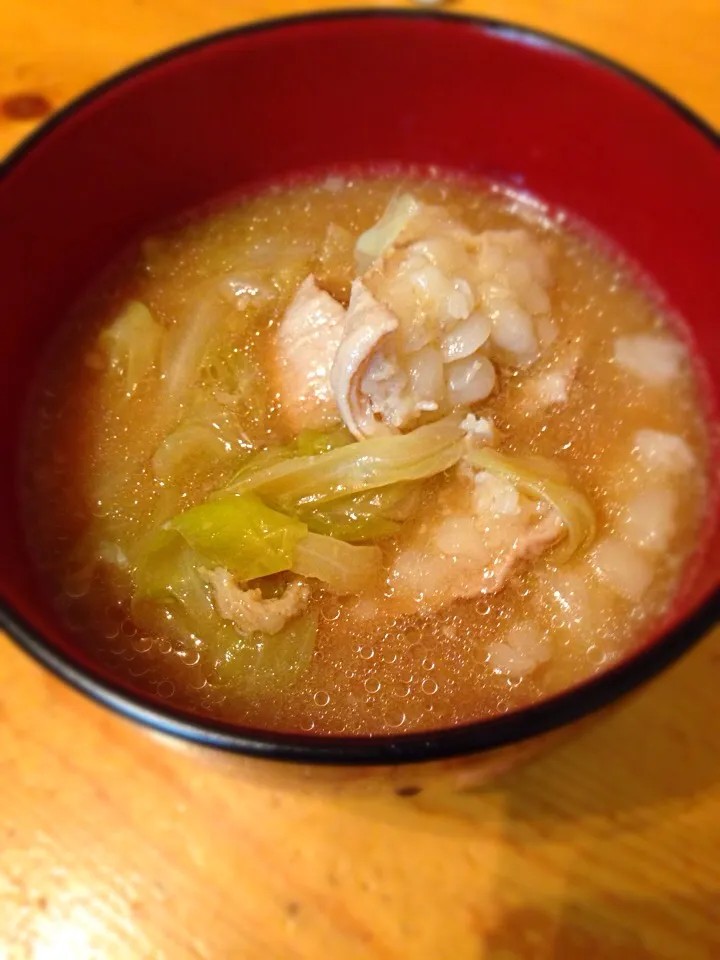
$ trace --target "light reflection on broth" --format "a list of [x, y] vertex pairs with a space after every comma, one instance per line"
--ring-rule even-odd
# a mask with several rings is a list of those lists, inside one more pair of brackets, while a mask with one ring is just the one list
[[[511, 710], [574, 684], [640, 644], [667, 608], [695, 542], [705, 499], [705, 433], [692, 366], [657, 304], [609, 252], [516, 195], [445, 179], [332, 177], [320, 183], [277, 188], [146, 238], [98, 281], [65, 325], [42, 372], [27, 445], [26, 526], [46, 586], [80, 642], [114, 671], [158, 697], [197, 712], [270, 729], [339, 733], [394, 733], [448, 726]], [[316, 429], [298, 454], [328, 456], [319, 449], [352, 450], [350, 434], [337, 427], [337, 389], [348, 391], [349, 426], [360, 432], [391, 422], [407, 437], [416, 429], [435, 431], [431, 456], [455, 456], [448, 470], [373, 493], [342, 518], [326, 504], [320, 512], [259, 488], [241, 506], [263, 532], [260, 541], [221, 549], [253, 552], [253, 572], [279, 556], [287, 537], [332, 533], [351, 541], [364, 522], [368, 538], [341, 575], [363, 589], [343, 597], [295, 565], [301, 576], [270, 570], [257, 596], [241, 595], [243, 624], [273, 623], [272, 632], [242, 640], [221, 601], [220, 563], [209, 555], [190, 508], [217, 503], [201, 520], [231, 531], [239, 512], [213, 496], [232, 481], [254, 451], [291, 445], [306, 422]], [[397, 327], [381, 344], [405, 379], [393, 394], [387, 374], [368, 380], [377, 352], [356, 371], [335, 370], [336, 392], [317, 403], [303, 370], [309, 360], [286, 321], [291, 302], [301, 320], [329, 299], [304, 303], [296, 291], [309, 276], [341, 306], [309, 353], [328, 350], [328, 337], [342, 334], [351, 281], [361, 273], [372, 308], [388, 310]], [[597, 525], [591, 539], [561, 563], [568, 526], [551, 502], [500, 475], [488, 448], [548, 483], [577, 491], [581, 505], [589, 502]], [[403, 212], [407, 225], [378, 261], [354, 244], [388, 206], [407, 196], [445, 208], [420, 229], [416, 207]], [[175, 577], [170, 601], [161, 578]], [[485, 235], [522, 228], [524, 235]], [[268, 532], [279, 515], [282, 533]]]

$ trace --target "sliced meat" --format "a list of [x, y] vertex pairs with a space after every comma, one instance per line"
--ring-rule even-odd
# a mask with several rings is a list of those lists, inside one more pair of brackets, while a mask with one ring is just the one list
[[393, 602], [405, 611], [437, 609], [457, 599], [499, 592], [520, 565], [539, 556], [562, 536], [564, 528], [559, 513], [545, 504], [537, 503], [521, 494], [510, 483], [482, 472], [474, 490], [463, 480], [467, 490], [458, 497], [452, 509], [445, 503], [433, 504], [431, 516], [419, 523], [415, 532], [394, 558], [387, 581], [393, 592]]
[[408, 428], [427, 415], [440, 417], [457, 407], [469, 409], [488, 398], [496, 386], [496, 362], [513, 367], [528, 365], [538, 357], [549, 327], [555, 332], [549, 313], [549, 270], [545, 249], [528, 230], [472, 232], [446, 209], [422, 203], [408, 193], [393, 198], [377, 223], [358, 238], [354, 254], [362, 275], [353, 285], [345, 335], [333, 373], [333, 388], [346, 424], [357, 437], [378, 433], [382, 426], [396, 430]]
[[311, 274], [302, 283], [280, 322], [276, 335], [274, 371], [284, 419], [289, 429], [295, 433], [305, 429], [321, 429], [339, 422], [340, 415], [335, 402], [330, 381], [330, 371], [342, 337], [345, 313], [344, 307], [319, 287]]
[[[457, 407], [469, 409], [486, 399], [496, 387], [496, 363], [519, 367], [534, 361], [540, 352], [540, 326], [550, 324], [549, 271], [544, 248], [528, 230], [472, 232], [445, 209], [424, 204], [407, 193], [393, 199], [378, 222], [358, 238], [355, 251], [357, 265], [364, 272], [351, 283], [348, 311], [318, 287], [312, 275], [303, 282], [280, 325], [277, 338], [277, 373], [281, 402], [291, 429], [325, 426], [340, 417], [358, 439], [409, 428], [424, 418], [440, 417]], [[340, 243], [336, 227], [328, 248], [346, 249], [347, 237]], [[564, 385], [555, 381], [545, 386], [558, 393]]]
[[520, 564], [537, 558], [561, 537], [564, 527], [559, 515], [554, 509], [543, 509], [537, 508], [533, 516], [526, 514], [523, 520], [522, 528], [517, 529], [515, 538], [511, 543], [509, 537], [501, 547], [501, 553], [494, 562], [492, 577], [492, 588], [483, 592], [494, 593], [503, 588], [507, 580]]
[[345, 424], [356, 437], [361, 438], [388, 431], [388, 427], [375, 417], [371, 398], [366, 391], [366, 386], [376, 385], [379, 392], [399, 395], [404, 384], [402, 374], [397, 365], [392, 337], [398, 326], [397, 318], [370, 293], [360, 279], [352, 283], [350, 300], [345, 319], [343, 335], [330, 372], [330, 381], [336, 405]]
[[291, 582], [279, 598], [263, 598], [260, 589], [244, 589], [236, 583], [229, 572], [223, 568], [217, 568], [211, 571], [201, 571], [212, 588], [216, 608], [222, 619], [231, 620], [241, 633], [261, 632], [272, 635], [278, 633], [288, 621], [302, 613], [306, 607], [310, 596], [309, 587], [299, 581]]

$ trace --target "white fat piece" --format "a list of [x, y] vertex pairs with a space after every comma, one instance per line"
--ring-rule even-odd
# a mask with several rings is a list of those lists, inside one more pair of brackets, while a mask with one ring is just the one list
[[652, 387], [666, 386], [678, 377], [686, 356], [685, 348], [678, 342], [666, 336], [645, 334], [618, 336], [614, 343], [614, 361]]

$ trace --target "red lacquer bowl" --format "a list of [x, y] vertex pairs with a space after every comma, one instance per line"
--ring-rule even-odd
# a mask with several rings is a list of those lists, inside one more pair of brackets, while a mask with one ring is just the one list
[[646, 647], [602, 675], [540, 704], [499, 718], [427, 734], [366, 738], [314, 737], [263, 732], [193, 717], [141, 695], [81, 654], [47, 602], [31, 564], [19, 520], [17, 465], [25, 396], [40, 350], [75, 297], [120, 248], [150, 225], [240, 187], [311, 170], [356, 165], [429, 165], [497, 179], [527, 190], [578, 215], [608, 236], [649, 274], [688, 323], [708, 372], [710, 417], [715, 418], [720, 371], [718, 229], [720, 222], [720, 166], [717, 137], [697, 117], [646, 82], [590, 53], [536, 32], [476, 18], [365, 11], [261, 23], [202, 39], [151, 60], [103, 84], [57, 115], [7, 160], [0, 175], [0, 313], [3, 337], [0, 358], [0, 625], [40, 662], [92, 697], [158, 731], [245, 755], [341, 769], [350, 777], [378, 768], [413, 771], [431, 759], [454, 771], [477, 755], [486, 771], [505, 765], [529, 749], [527, 739], [551, 732], [601, 708], [665, 668], [704, 634], [720, 612], [720, 530], [716, 513], [707, 520], [704, 560], [687, 580], [670, 619]]

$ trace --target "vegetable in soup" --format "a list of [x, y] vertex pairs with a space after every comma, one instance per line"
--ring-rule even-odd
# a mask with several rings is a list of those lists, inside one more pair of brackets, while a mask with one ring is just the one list
[[276, 187], [148, 236], [102, 277], [69, 318], [42, 370], [27, 448], [26, 525], [43, 579], [80, 645], [132, 685], [198, 713], [270, 729], [355, 734], [398, 733], [452, 725], [513, 710], [575, 684], [646, 642], [671, 603], [695, 545], [706, 501], [706, 437], [693, 364], [682, 336], [643, 282], [602, 243], [536, 202], [503, 189], [435, 177], [334, 175], [318, 182]]

